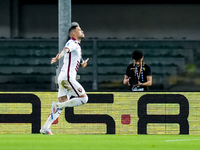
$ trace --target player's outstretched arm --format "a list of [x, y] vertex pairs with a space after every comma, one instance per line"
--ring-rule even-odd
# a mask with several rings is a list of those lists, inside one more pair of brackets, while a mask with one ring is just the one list
[[55, 57], [51, 59], [51, 64], [55, 63], [58, 59], [56, 58], [58, 57]]
[[57, 56], [51, 59], [51, 64], [55, 63], [58, 59], [62, 58], [65, 54], [69, 52], [69, 49], [66, 47], [64, 47], [62, 51], [61, 51], [56, 55]]
[[81, 65], [84, 69], [87, 65], [87, 61], [88, 63], [89, 59], [88, 57], [86, 60], [81, 63]]

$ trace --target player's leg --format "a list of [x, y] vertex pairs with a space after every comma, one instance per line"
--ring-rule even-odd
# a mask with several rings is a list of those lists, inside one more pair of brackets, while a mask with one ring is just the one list
[[87, 103], [88, 99], [88, 96], [85, 94], [82, 95], [78, 97], [74, 97], [64, 102], [58, 102], [56, 106], [61, 109], [64, 109], [66, 107], [73, 107], [82, 105], [86, 103]]
[[[57, 111], [53, 113], [51, 112], [51, 113], [48, 117], [47, 120], [43, 126], [40, 130], [40, 133], [47, 134], [52, 134], [50, 127], [54, 121], [58, 118], [62, 111], [62, 109], [57, 109]], [[53, 107], [54, 107], [54, 103], [52, 103], [51, 111], [52, 111]]]
[[84, 89], [75, 79], [71, 79], [69, 82], [69, 80], [67, 81], [63, 81], [63, 84], [66, 89], [67, 89], [68, 95], [71, 95], [76, 96], [68, 100], [62, 100], [63, 96], [62, 98], [60, 94], [59, 101], [56, 106], [55, 104], [54, 106], [56, 107], [53, 109], [59, 109], [57, 108], [64, 109], [66, 107], [73, 107], [82, 105], [86, 103], [87, 103], [88, 99], [88, 97]]
[[62, 109], [59, 109], [53, 116], [52, 113], [48, 116], [47, 120], [43, 126], [40, 130], [40, 133], [47, 134], [53, 134], [51, 131], [50, 127], [52, 123], [56, 120], [61, 113], [62, 111]]
[[[51, 129], [50, 131], [50, 127], [54, 121], [58, 118], [62, 111], [63, 110], [55, 107], [56, 102], [52, 102], [51, 111], [51, 112], [47, 120], [44, 125], [41, 129], [40, 132], [44, 134], [52, 134]], [[66, 95], [67, 91], [63, 86], [61, 83], [62, 82], [59, 82], [59, 86], [58, 97], [60, 97], [59, 100], [60, 101], [62, 97], [63, 100], [67, 100], [69, 98]]]
[[86, 103], [87, 103], [88, 99], [88, 97], [84, 89], [81, 85], [82, 84], [78, 83], [75, 79], [71, 79], [67, 81], [68, 89], [70, 92], [71, 90], [71, 95], [76, 96], [68, 100], [63, 102], [59, 102], [57, 105], [57, 107], [62, 109], [66, 107], [73, 107], [82, 105]]

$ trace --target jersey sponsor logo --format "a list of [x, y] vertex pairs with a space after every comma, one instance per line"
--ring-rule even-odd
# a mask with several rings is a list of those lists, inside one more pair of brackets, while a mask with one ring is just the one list
[[65, 45], [68, 46], [70, 45], [70, 42], [69, 42]]

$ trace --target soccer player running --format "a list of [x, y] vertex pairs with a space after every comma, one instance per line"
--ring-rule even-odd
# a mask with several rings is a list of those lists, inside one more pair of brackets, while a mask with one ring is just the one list
[[[51, 111], [51, 113], [43, 127], [40, 129], [40, 133], [45, 134], [53, 134], [51, 131], [50, 127], [52, 123], [56, 120], [62, 111], [65, 107], [72, 107], [79, 106], [84, 104], [88, 102], [88, 97], [84, 89], [81, 85], [81, 84], [76, 81], [76, 77], [77, 73], [80, 63], [83, 68], [87, 66], [88, 58], [84, 61], [82, 58], [82, 54], [80, 45], [81, 41], [84, 37], [84, 33], [81, 29], [78, 23], [72, 23], [72, 25], [69, 30], [69, 34], [70, 38], [66, 44], [62, 51], [61, 51], [51, 60], [51, 64], [55, 63], [60, 58], [64, 57], [63, 61], [64, 63], [61, 69], [60, 73], [58, 77], [58, 83], [59, 87], [58, 92], [58, 102], [52, 102]], [[70, 97], [74, 97], [72, 98], [70, 100]]]

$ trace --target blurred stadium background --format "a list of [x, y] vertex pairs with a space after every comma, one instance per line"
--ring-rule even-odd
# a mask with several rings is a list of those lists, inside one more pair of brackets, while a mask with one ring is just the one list
[[[139, 4], [125, 0], [121, 2], [106, 1], [72, 0], [72, 7], [71, 5], [72, 15], [71, 20], [78, 22], [85, 33], [86, 37], [82, 42], [83, 59], [90, 58], [87, 69], [80, 68], [78, 74], [81, 76], [79, 81], [87, 91], [127, 91], [127, 87], [122, 84], [126, 67], [132, 61], [131, 56], [131, 52], [135, 49], [142, 49], [145, 55], [144, 61], [152, 67], [153, 80], [153, 84], [149, 91], [198, 91], [200, 88], [200, 35], [200, 4]], [[0, 0], [0, 7], [0, 91], [57, 91], [55, 83], [56, 65], [50, 65], [50, 60], [58, 53], [58, 0]], [[98, 86], [94, 87], [95, 83]]]

